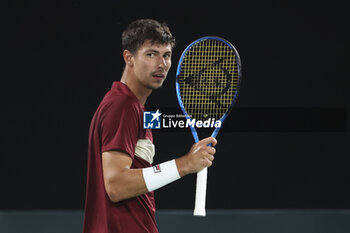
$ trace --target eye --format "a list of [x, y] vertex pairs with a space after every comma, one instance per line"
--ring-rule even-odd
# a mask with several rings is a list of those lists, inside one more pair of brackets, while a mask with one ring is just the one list
[[171, 58], [171, 54], [167, 53], [169, 54], [165, 54], [164, 57], [164, 58], [168, 59]]
[[155, 55], [155, 53], [153, 52], [149, 53], [147, 53], [147, 56], [152, 57], [156, 56]]

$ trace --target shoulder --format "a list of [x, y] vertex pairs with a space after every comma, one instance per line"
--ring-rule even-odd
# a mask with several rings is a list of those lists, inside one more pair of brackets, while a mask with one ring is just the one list
[[131, 97], [130, 96], [122, 95], [115, 94], [114, 92], [108, 92], [103, 99], [99, 107], [99, 111], [102, 117], [106, 115], [116, 115], [121, 116], [125, 115], [127, 117], [138, 116], [140, 112], [139, 109], [139, 105], [138, 101]]

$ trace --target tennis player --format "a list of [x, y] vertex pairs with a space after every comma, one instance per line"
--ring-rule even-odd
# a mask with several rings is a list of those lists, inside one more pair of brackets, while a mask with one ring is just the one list
[[102, 100], [91, 122], [89, 137], [87, 185], [83, 233], [141, 233], [145, 232], [158, 233], [155, 217], [155, 203], [153, 191], [170, 183], [188, 174], [197, 172], [212, 165], [215, 149], [207, 145], [211, 143], [215, 146], [217, 141], [212, 137], [206, 138], [193, 145], [187, 154], [176, 159], [152, 166], [153, 159], [155, 152], [151, 129], [143, 129], [143, 116], [145, 102], [152, 91], [161, 87], [171, 66], [171, 60], [172, 50], [175, 44], [175, 39], [166, 25], [150, 19], [144, 19], [131, 22], [122, 34], [123, 57], [125, 62], [125, 67], [120, 82], [114, 82], [111, 89]]

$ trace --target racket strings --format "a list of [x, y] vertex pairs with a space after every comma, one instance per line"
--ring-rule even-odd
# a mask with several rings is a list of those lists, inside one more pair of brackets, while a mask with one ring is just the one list
[[236, 56], [233, 50], [224, 42], [217, 40], [203, 40], [192, 46], [185, 56], [183, 60], [179, 77], [180, 92], [184, 107], [189, 115], [194, 119], [201, 120], [203, 121], [208, 119], [217, 120], [223, 116], [231, 104], [236, 95], [238, 83], [238, 70]]

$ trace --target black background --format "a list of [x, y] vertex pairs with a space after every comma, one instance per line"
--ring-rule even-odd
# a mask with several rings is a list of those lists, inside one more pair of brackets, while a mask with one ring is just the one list
[[[111, 1], [12, 1], [8, 3], [2, 22], [3, 26], [1, 56], [2, 71], [1, 110], [0, 209], [80, 209], [84, 207], [87, 154], [87, 140], [90, 121], [99, 103], [114, 81], [120, 78], [123, 66], [120, 33], [130, 21], [140, 18], [153, 18], [168, 23], [177, 40], [177, 46], [174, 51], [172, 68], [162, 89], [154, 92], [148, 99], [146, 106], [151, 108], [164, 107], [178, 108], [175, 90], [175, 68], [181, 52], [193, 40], [206, 35], [216, 35], [225, 38], [235, 45], [241, 56], [243, 69], [243, 79], [237, 107], [266, 109], [271, 108], [340, 108], [346, 113], [350, 103], [346, 99], [348, 88], [349, 40], [345, 7], [333, 2], [261, 1], [203, 2], [180, 3], [176, 1], [168, 2], [142, 1], [144, 3]], [[349, 134], [347, 130], [333, 132], [310, 130], [303, 132], [288, 130], [262, 131], [250, 129], [245, 131], [223, 131], [218, 136], [217, 153], [215, 163], [209, 170], [207, 206], [214, 209], [287, 208], [350, 208]], [[194, 174], [157, 191], [157, 207], [165, 209], [192, 209], [194, 200], [195, 178]], [[153, 131], [156, 148], [156, 164], [185, 154], [193, 142], [190, 132], [175, 132]], [[249, 117], [253, 122], [259, 115]], [[330, 121], [338, 120], [331, 116]]]

